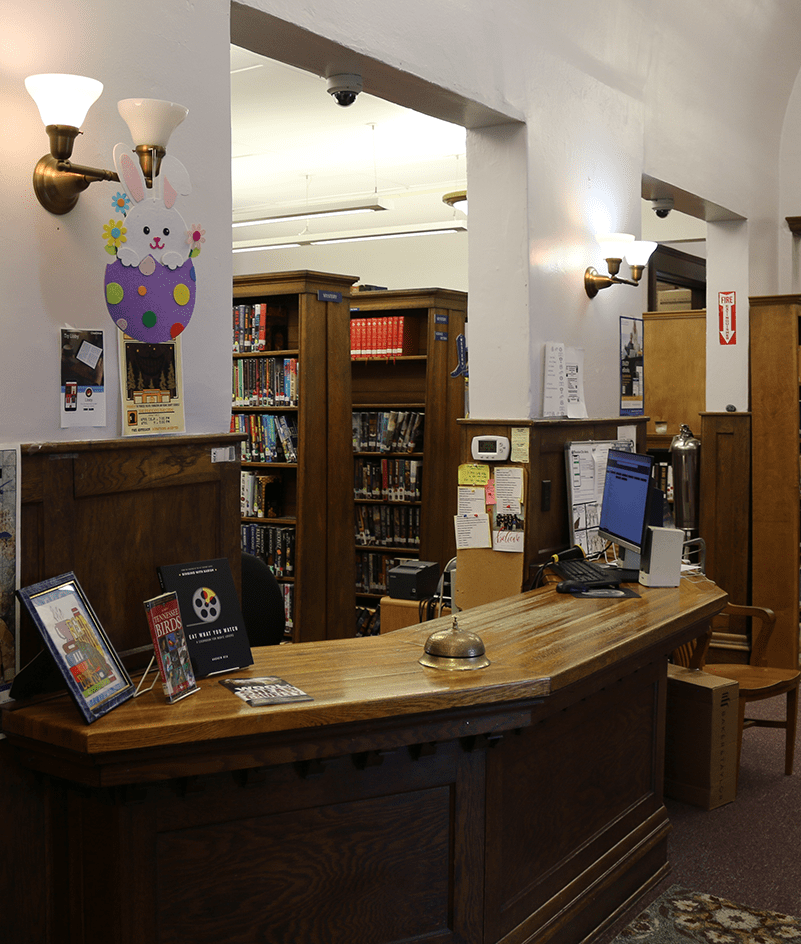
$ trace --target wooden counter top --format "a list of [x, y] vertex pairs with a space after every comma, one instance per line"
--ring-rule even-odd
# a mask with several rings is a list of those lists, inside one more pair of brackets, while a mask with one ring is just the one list
[[726, 594], [706, 578], [683, 578], [680, 588], [652, 589], [636, 586], [640, 599], [578, 599], [544, 588], [458, 614], [460, 627], [482, 636], [491, 665], [481, 670], [448, 672], [423, 667], [417, 662], [429, 633], [451, 625], [451, 616], [382, 636], [254, 649], [255, 664], [239, 674], [243, 677], [277, 675], [305, 690], [315, 700], [266, 708], [251, 708], [212, 678], [200, 681], [201, 692], [171, 706], [165, 703], [159, 684], [154, 690], [120, 706], [91, 725], [85, 725], [68, 696], [3, 713], [2, 728], [12, 742], [79, 755], [100, 762], [101, 756], [156, 748], [301, 731], [358, 722], [367, 722], [481, 705], [510, 706], [519, 701], [552, 695], [624, 659], [647, 654], [652, 648], [678, 645], [694, 635], [698, 622], [712, 616], [725, 604]]

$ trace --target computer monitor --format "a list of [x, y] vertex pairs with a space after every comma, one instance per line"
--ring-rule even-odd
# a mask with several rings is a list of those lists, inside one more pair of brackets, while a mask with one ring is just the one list
[[598, 532], [600, 537], [613, 542], [625, 550], [623, 556], [624, 563], [627, 568], [639, 568], [640, 557], [653, 508], [656, 489], [652, 483], [653, 456], [610, 449], [608, 454]]

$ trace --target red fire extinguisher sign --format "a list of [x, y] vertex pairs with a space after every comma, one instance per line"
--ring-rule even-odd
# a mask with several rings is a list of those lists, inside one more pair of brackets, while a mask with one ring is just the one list
[[719, 337], [721, 345], [732, 345], [736, 344], [736, 292], [719, 292]]

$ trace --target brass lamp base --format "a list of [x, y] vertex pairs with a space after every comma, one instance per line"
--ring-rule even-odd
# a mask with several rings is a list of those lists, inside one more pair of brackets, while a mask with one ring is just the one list
[[594, 298], [601, 289], [607, 288], [613, 284], [615, 284], [615, 280], [611, 277], [601, 275], [594, 267], [590, 266], [585, 270], [584, 281], [585, 292], [589, 298]]
[[33, 187], [38, 200], [45, 209], [56, 215], [62, 215], [71, 211], [77, 203], [80, 195], [89, 185], [90, 181], [83, 176], [59, 169], [59, 160], [48, 153], [38, 161], [33, 174]]

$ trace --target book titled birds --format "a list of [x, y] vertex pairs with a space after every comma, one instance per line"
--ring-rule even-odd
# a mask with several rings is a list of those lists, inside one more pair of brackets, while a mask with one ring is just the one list
[[176, 592], [168, 592], [154, 598], [144, 601], [145, 612], [154, 646], [155, 655], [165, 696], [169, 704], [173, 703], [199, 690], [191, 663]]

